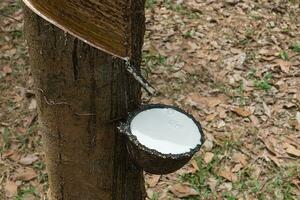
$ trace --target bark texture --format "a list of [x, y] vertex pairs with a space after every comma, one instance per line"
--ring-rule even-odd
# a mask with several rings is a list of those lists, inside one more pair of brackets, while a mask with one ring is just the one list
[[[25, 8], [25, 33], [29, 48], [32, 70], [36, 85], [39, 117], [43, 132], [43, 140], [50, 185], [51, 200], [141, 200], [145, 198], [143, 173], [141, 169], [134, 165], [127, 153], [124, 136], [117, 133], [116, 126], [118, 121], [126, 116], [128, 111], [135, 109], [140, 103], [140, 86], [126, 72], [123, 61], [100, 51], [65, 33], [61, 30], [39, 17], [27, 8]], [[141, 51], [144, 33], [144, 0], [136, 0], [132, 7], [132, 24], [131, 28], [132, 36], [132, 61], [137, 68], [141, 61]]]

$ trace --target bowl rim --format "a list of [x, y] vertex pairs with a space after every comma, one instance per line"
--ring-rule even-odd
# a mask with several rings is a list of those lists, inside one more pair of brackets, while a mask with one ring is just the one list
[[[159, 157], [165, 159], [172, 159], [176, 160], [180, 159], [189, 158], [193, 156], [196, 152], [198, 152], [205, 141], [204, 135], [201, 124], [190, 114], [178, 107], [170, 105], [158, 104], [149, 104], [145, 105], [142, 105], [137, 109], [129, 113], [126, 123], [122, 123], [120, 128], [119, 130], [127, 136], [129, 141], [135, 145], [138, 149]], [[153, 109], [156, 108], [170, 108], [175, 110], [184, 114], [191, 119], [192, 119], [198, 128], [201, 138], [198, 145], [190, 150], [190, 151], [178, 154], [174, 154], [170, 153], [168, 154], [162, 153], [154, 149], [149, 148], [139, 142], [136, 136], [132, 134], [131, 129], [131, 123], [134, 118], [140, 113], [144, 111]]]

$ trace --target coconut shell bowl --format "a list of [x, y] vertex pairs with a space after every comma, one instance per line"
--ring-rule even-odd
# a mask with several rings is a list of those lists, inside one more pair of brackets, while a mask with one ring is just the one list
[[129, 113], [127, 120], [121, 124], [119, 128], [120, 132], [126, 135], [128, 139], [127, 144], [127, 148], [130, 155], [137, 165], [143, 168], [147, 172], [154, 174], [166, 174], [171, 173], [183, 167], [187, 163], [188, 163], [195, 153], [198, 152], [204, 142], [204, 135], [200, 123], [196, 121], [194, 117], [181, 109], [173, 106], [157, 104], [153, 105], [145, 105], [140, 107], [139, 109]]

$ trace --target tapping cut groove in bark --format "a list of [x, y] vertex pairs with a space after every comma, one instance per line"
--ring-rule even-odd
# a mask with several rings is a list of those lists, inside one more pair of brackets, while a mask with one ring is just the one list
[[79, 69], [78, 69], [77, 52], [78, 39], [74, 39], [74, 46], [72, 56], [73, 67], [74, 73], [74, 79], [76, 80], [78, 79]]

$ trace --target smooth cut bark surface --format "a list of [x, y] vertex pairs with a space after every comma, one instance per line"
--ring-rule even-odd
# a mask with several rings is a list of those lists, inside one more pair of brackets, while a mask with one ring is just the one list
[[[123, 61], [100, 51], [71, 36], [39, 17], [30, 10], [25, 7], [25, 33], [29, 48], [33, 75], [35, 80], [38, 107], [39, 119], [43, 133], [43, 140], [50, 186], [50, 194], [51, 200], [141, 200], [145, 198], [143, 173], [141, 169], [134, 165], [127, 154], [124, 136], [119, 134], [116, 129], [117, 122], [126, 116], [128, 112], [139, 106], [140, 102], [140, 86], [126, 72]], [[139, 67], [141, 60], [141, 51], [144, 33], [144, 0], [136, 0], [132, 5], [132, 48], [133, 52], [132, 59], [134, 66]]]
[[132, 20], [131, 16], [132, 12], [132, 7], [137, 2], [130, 0], [83, 0], [85, 1], [71, 0], [23, 0], [25, 4], [29, 6], [34, 11], [39, 15], [55, 24], [64, 30], [69, 32], [74, 35], [81, 38], [86, 41], [91, 45], [122, 58], [131, 57], [132, 52], [131, 45], [132, 39], [131, 34]]

